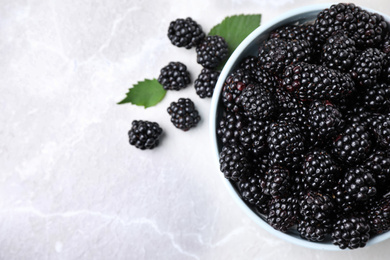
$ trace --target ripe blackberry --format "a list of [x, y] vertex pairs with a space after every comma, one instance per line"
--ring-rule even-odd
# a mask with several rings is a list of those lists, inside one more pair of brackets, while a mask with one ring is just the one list
[[345, 128], [336, 138], [333, 142], [331, 151], [335, 158], [342, 162], [347, 164], [352, 165], [363, 162], [368, 156], [371, 150], [371, 141], [369, 133], [363, 125], [358, 123], [352, 123]]
[[225, 178], [229, 179], [233, 181], [237, 181], [245, 179], [249, 175], [250, 167], [246, 153], [243, 147], [239, 145], [235, 144], [228, 144], [223, 146], [220, 155], [219, 164], [220, 162], [220, 171], [224, 174]]
[[328, 235], [331, 233], [331, 225], [322, 223], [322, 222], [315, 219], [304, 219], [300, 220], [297, 226], [297, 230], [301, 237], [307, 240], [314, 242], [319, 242], [323, 241], [326, 237]]
[[375, 235], [377, 234], [381, 234], [390, 230], [390, 197], [386, 196], [376, 202], [375, 203], [371, 208], [368, 215], [368, 218], [371, 229], [371, 233]]
[[379, 115], [374, 116], [374, 117], [371, 122], [371, 128], [375, 136], [377, 144], [382, 147], [386, 150], [390, 151], [390, 114], [384, 115], [379, 114]]
[[239, 66], [239, 68], [240, 68], [248, 72], [251, 76], [254, 83], [258, 83], [261, 86], [271, 91], [275, 91], [274, 90], [278, 84], [278, 80], [271, 74], [266, 71], [259, 66], [258, 58], [254, 56], [248, 56], [242, 60]]
[[197, 62], [201, 65], [206, 68], [214, 68], [218, 66], [228, 55], [228, 46], [226, 42], [222, 37], [216, 35], [214, 36], [207, 36], [198, 44], [196, 48], [197, 58]]
[[336, 69], [341, 71], [346, 72], [350, 69], [354, 61], [356, 53], [355, 41], [348, 37], [343, 31], [340, 31], [329, 37], [326, 42], [322, 47], [322, 52], [321, 61], [323, 65], [333, 69]]
[[248, 71], [241, 69], [237, 69], [227, 77], [224, 83], [222, 91], [222, 100], [225, 106], [229, 111], [238, 112], [240, 108], [239, 107], [239, 98], [242, 92], [246, 87], [248, 85], [253, 82], [253, 78]]
[[371, 172], [366, 169], [359, 166], [354, 168], [349, 169], [345, 174], [339, 181], [338, 185], [334, 187], [334, 192], [335, 200], [339, 209], [345, 212], [349, 212], [355, 209], [361, 205], [367, 204], [370, 199], [374, 197], [377, 193], [376, 182]]
[[308, 191], [299, 201], [300, 213], [303, 219], [309, 220], [314, 219], [321, 222], [325, 225], [331, 223], [331, 219], [334, 212], [334, 204], [333, 200], [331, 196], [327, 194], [312, 191]]
[[288, 169], [274, 165], [269, 169], [264, 177], [261, 182], [261, 187], [264, 194], [271, 196], [274, 198], [280, 198], [289, 196], [291, 191], [292, 182], [290, 178], [290, 174]]
[[216, 84], [220, 74], [220, 72], [205, 68], [204, 67], [196, 80], [195, 79], [194, 85], [197, 95], [201, 98], [212, 97], [214, 90]]
[[294, 197], [290, 196], [291, 197], [276, 199], [272, 199], [269, 206], [269, 211], [266, 219], [267, 223], [275, 229], [283, 232], [287, 232], [287, 230], [297, 223], [299, 219], [299, 208], [298, 199]]
[[244, 114], [249, 118], [256, 120], [261, 120], [268, 119], [272, 117], [276, 110], [276, 105], [272, 94], [270, 90], [257, 84], [249, 84], [242, 92], [239, 98], [239, 102], [243, 108]]
[[240, 138], [240, 132], [242, 128], [246, 125], [243, 117], [241, 114], [237, 113], [229, 112], [229, 111], [224, 114], [222, 118], [219, 122], [217, 129], [217, 134], [221, 140], [222, 144], [227, 144], [238, 143], [238, 142]]
[[168, 114], [171, 116], [171, 121], [174, 125], [175, 127], [184, 131], [188, 131], [191, 128], [195, 127], [198, 123], [200, 121], [200, 117], [197, 110], [196, 109], [194, 104], [190, 99], [186, 98], [178, 98], [180, 99], [176, 102], [172, 102], [168, 108], [167, 109]]
[[390, 158], [385, 152], [380, 150], [376, 150], [370, 155], [364, 163], [363, 167], [369, 171], [372, 175], [376, 181], [378, 191], [382, 192], [383, 195], [389, 191], [390, 191]]
[[367, 48], [357, 56], [354, 62], [350, 71], [351, 76], [356, 82], [357, 86], [364, 87], [368, 87], [372, 86], [376, 84], [382, 70], [384, 59], [384, 54], [379, 49], [375, 48]]
[[295, 170], [299, 166], [303, 156], [304, 150], [304, 141], [302, 133], [300, 128], [295, 123], [283, 120], [279, 120], [271, 124], [270, 131], [268, 135], [267, 141], [270, 150], [269, 157], [273, 165], [278, 165], [289, 168]]
[[338, 246], [342, 249], [348, 248], [350, 249], [354, 249], [365, 246], [370, 237], [370, 226], [367, 219], [365, 217], [352, 215], [347, 215], [345, 216], [341, 216], [333, 226], [332, 236], [332, 240], [333, 244]]
[[385, 112], [389, 111], [390, 107], [390, 85], [386, 83], [377, 83], [375, 84], [365, 89], [365, 90], [361, 91], [361, 95], [359, 97], [366, 108], [373, 112]]
[[257, 174], [253, 174], [247, 178], [241, 181], [240, 181], [238, 185], [241, 198], [242, 198], [250, 204], [263, 209], [270, 199], [270, 197], [264, 194], [260, 185], [261, 181], [261, 177]]
[[187, 50], [195, 46], [204, 39], [205, 35], [200, 25], [189, 17], [185, 19], [180, 18], [171, 22], [168, 29], [168, 37], [173, 45], [180, 47], [185, 47]]
[[259, 55], [258, 53], [260, 67], [265, 70], [276, 75], [282, 73], [284, 68], [289, 65], [295, 64], [299, 62], [310, 62], [311, 58], [312, 50], [310, 45], [308, 41], [302, 40], [287, 40], [280, 38], [275, 38], [266, 41], [261, 44], [259, 48]]
[[165, 90], [179, 90], [185, 88], [191, 81], [189, 72], [187, 70], [187, 66], [180, 62], [170, 62], [169, 64], [161, 69], [160, 74], [158, 78], [158, 82], [162, 85]]
[[263, 154], [268, 150], [267, 142], [267, 138], [271, 122], [269, 121], [254, 120], [248, 125], [243, 127], [239, 132], [239, 139], [244, 148], [251, 152], [252, 154], [257, 155]]
[[336, 183], [338, 176], [340, 170], [336, 163], [330, 155], [324, 150], [316, 149], [311, 151], [306, 154], [302, 173], [304, 180], [305, 186], [309, 189], [313, 190], [324, 191], [332, 188]]
[[311, 38], [309, 26], [311, 26], [307, 24], [303, 24], [299, 25], [289, 25], [280, 27], [276, 29], [270, 33], [269, 39], [280, 38], [290, 40], [305, 40], [309, 42], [310, 43], [312, 39]]
[[340, 112], [337, 107], [329, 101], [325, 100], [327, 101], [314, 100], [311, 104], [308, 111], [308, 117], [307, 121], [310, 127], [315, 133], [318, 139], [328, 139], [333, 137], [337, 135], [343, 128], [345, 123]]
[[158, 146], [160, 137], [163, 131], [158, 124], [159, 123], [141, 120], [135, 120], [132, 122], [132, 126], [128, 133], [130, 146], [131, 145], [142, 150], [148, 149], [152, 149]]
[[304, 62], [295, 65], [287, 66], [282, 76], [282, 86], [297, 96], [301, 101], [310, 101], [315, 99], [330, 100], [338, 100], [347, 97], [353, 93], [355, 89], [355, 85], [352, 79], [348, 74], [344, 74], [336, 70], [330, 69], [324, 66], [305, 63]]

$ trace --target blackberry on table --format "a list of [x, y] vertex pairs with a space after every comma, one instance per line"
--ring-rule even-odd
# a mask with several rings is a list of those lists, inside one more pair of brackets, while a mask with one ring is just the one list
[[267, 215], [266, 220], [273, 228], [282, 232], [287, 232], [287, 230], [298, 223], [299, 217], [299, 209], [298, 198], [291, 196], [284, 198], [272, 199], [269, 205], [269, 210]]
[[355, 84], [349, 74], [345, 74], [335, 70], [319, 65], [311, 64], [302, 62], [298, 64], [292, 65], [286, 67], [282, 76], [282, 86], [297, 96], [301, 101], [310, 101], [315, 99], [330, 100], [338, 100], [350, 96], [355, 90]]
[[239, 102], [243, 108], [244, 114], [249, 118], [256, 120], [260, 120], [269, 119], [275, 113], [276, 107], [273, 96], [269, 89], [257, 84], [249, 84], [242, 92], [239, 98]]
[[191, 81], [190, 75], [187, 69], [186, 65], [180, 62], [170, 62], [169, 64], [161, 69], [160, 74], [158, 78], [158, 82], [162, 85], [165, 90], [179, 90], [185, 88]]
[[142, 150], [149, 149], [153, 149], [159, 145], [159, 139], [163, 131], [159, 124], [155, 122], [148, 121], [142, 120], [135, 120], [132, 122], [132, 126], [128, 133], [130, 146], [131, 145]]
[[167, 109], [168, 114], [171, 116], [171, 121], [174, 125], [175, 127], [184, 131], [187, 131], [192, 128], [196, 126], [200, 120], [200, 117], [198, 112], [195, 107], [195, 105], [192, 100], [191, 100], [187, 98], [178, 98], [180, 99], [176, 102], [172, 102], [168, 108]]
[[196, 48], [197, 58], [197, 62], [201, 65], [206, 68], [214, 68], [218, 66], [228, 55], [228, 45], [225, 40], [225, 39], [219, 36], [215, 35], [213, 36], [207, 36], [198, 44]]
[[274, 165], [267, 172], [261, 182], [261, 187], [263, 190], [264, 194], [271, 196], [274, 198], [278, 198], [287, 197], [291, 192], [291, 187], [292, 183], [290, 178], [290, 174], [288, 169]]
[[250, 169], [250, 164], [247, 158], [246, 152], [242, 146], [237, 144], [228, 144], [223, 146], [220, 155], [219, 164], [220, 162], [220, 171], [224, 174], [225, 178], [229, 179], [233, 181], [237, 181], [245, 179], [249, 175]]
[[220, 73], [219, 71], [211, 70], [212, 69], [203, 68], [197, 79], [196, 79], [194, 83], [194, 87], [198, 96], [201, 98], [207, 98], [212, 97], [217, 81], [219, 77]]
[[346, 215], [340, 217], [334, 224], [332, 232], [332, 240], [333, 244], [338, 246], [342, 249], [350, 248], [348, 249], [354, 249], [365, 246], [370, 237], [370, 226], [366, 217], [360, 216], [350, 215]]
[[311, 57], [312, 49], [310, 44], [305, 40], [288, 40], [280, 38], [274, 38], [264, 42], [260, 45], [258, 57], [259, 57], [259, 64], [261, 68], [271, 73], [278, 74], [282, 72], [286, 66], [298, 63], [299, 62], [311, 62]]
[[170, 23], [168, 30], [168, 37], [173, 45], [180, 47], [185, 47], [187, 50], [199, 44], [199, 42], [203, 40], [205, 36], [205, 34], [202, 29], [200, 25], [195, 21], [189, 17], [185, 19], [180, 18], [175, 20]]
[[253, 79], [251, 75], [247, 70], [241, 69], [237, 69], [227, 77], [224, 83], [222, 90], [222, 100], [227, 110], [235, 112], [240, 111], [239, 98], [242, 92], [247, 86], [253, 82]]

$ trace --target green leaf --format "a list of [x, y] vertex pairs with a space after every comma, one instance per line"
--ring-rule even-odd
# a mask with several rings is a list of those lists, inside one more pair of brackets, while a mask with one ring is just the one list
[[[255, 29], [260, 26], [261, 18], [261, 14], [256, 14], [246, 15], [240, 14], [242, 15], [237, 15], [226, 17], [221, 23], [216, 25], [210, 30], [209, 35], [217, 35], [223, 37], [226, 41], [229, 47], [229, 53], [228, 58], [242, 41]], [[227, 58], [223, 64], [219, 66], [220, 69], [223, 68], [224, 64], [227, 60]]]
[[133, 88], [130, 88], [125, 99], [117, 103], [118, 104], [132, 103], [132, 104], [140, 106], [144, 106], [146, 108], [153, 106], [160, 102], [164, 98], [166, 91], [159, 82], [155, 79], [149, 80], [151, 79], [146, 79], [143, 81], [141, 81], [134, 85], [133, 84]]

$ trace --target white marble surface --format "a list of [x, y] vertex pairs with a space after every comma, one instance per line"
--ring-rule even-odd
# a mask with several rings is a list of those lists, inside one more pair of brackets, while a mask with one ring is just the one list
[[[160, 69], [170, 61], [181, 61], [187, 65], [194, 79], [201, 68], [195, 61], [195, 51], [174, 47], [165, 36], [170, 21], [190, 16], [200, 23], [206, 32], [228, 15], [243, 13], [261, 13], [263, 22], [293, 8], [313, 3], [307, 0], [289, 0], [173, 1], [134, 0], [126, 1], [40, 1], [2, 0], [0, 6], [0, 84], [1, 88], [0, 123], [0, 259], [369, 259], [385, 259], [390, 253], [390, 241], [356, 251], [333, 252], [319, 251], [299, 247], [272, 236], [252, 222], [231, 199], [220, 178], [209, 137], [208, 126], [210, 99], [204, 100], [197, 97], [192, 85], [181, 92], [168, 92], [164, 100], [156, 106], [148, 109], [131, 105], [116, 105], [134, 83], [145, 78], [157, 77]], [[151, 151], [140, 151], [128, 144], [127, 132], [133, 119], [156, 120], [166, 132], [159, 148]], [[191, 97], [195, 102], [203, 119], [198, 127], [186, 132], [181, 132], [172, 126], [165, 108], [180, 97]], [[390, 14], [390, 6], [387, 0], [356, 1], [354, 2]]]

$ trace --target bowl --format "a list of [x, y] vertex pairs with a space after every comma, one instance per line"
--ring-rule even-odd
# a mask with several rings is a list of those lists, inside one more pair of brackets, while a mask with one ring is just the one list
[[[221, 72], [220, 76], [215, 88], [211, 103], [210, 114], [210, 133], [212, 145], [217, 160], [219, 161], [219, 155], [222, 147], [218, 140], [217, 131], [217, 124], [221, 117], [223, 112], [221, 96], [222, 88], [225, 80], [232, 71], [236, 69], [243, 58], [249, 55], [257, 55], [259, 44], [267, 39], [271, 31], [281, 26], [296, 24], [300, 24], [314, 20], [320, 11], [331, 6], [331, 4], [316, 4], [295, 9], [285, 13], [267, 23], [264, 23], [247, 36], [231, 55]], [[293, 230], [284, 233], [275, 229], [268, 224], [263, 216], [254, 212], [240, 197], [234, 185], [220, 172], [218, 167], [218, 171], [224, 184], [232, 197], [245, 213], [258, 225], [273, 235], [284, 240], [297, 245], [313, 249], [338, 251], [341, 250], [338, 246], [332, 244], [331, 241], [313, 242], [306, 240], [300, 237], [297, 231]], [[365, 247], [384, 241], [390, 237], [390, 231], [370, 238]], [[390, 17], [375, 10], [359, 5], [362, 9], [381, 14], [386, 21], [390, 22]]]

